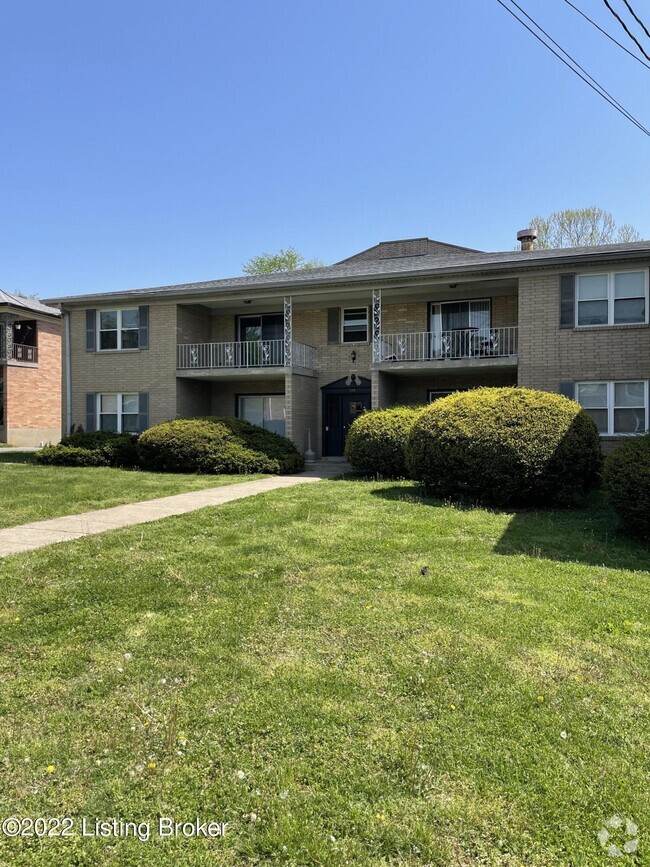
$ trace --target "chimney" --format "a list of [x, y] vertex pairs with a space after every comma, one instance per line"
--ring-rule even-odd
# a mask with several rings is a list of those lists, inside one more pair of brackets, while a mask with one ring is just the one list
[[517, 240], [520, 242], [522, 251], [529, 251], [533, 249], [534, 242], [537, 238], [537, 233], [534, 229], [527, 228], [517, 232]]

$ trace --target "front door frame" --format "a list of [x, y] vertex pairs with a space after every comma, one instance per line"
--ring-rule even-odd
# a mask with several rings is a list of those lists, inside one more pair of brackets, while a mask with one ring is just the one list
[[[340, 451], [329, 448], [328, 411], [328, 398], [337, 396], [342, 398], [347, 397], [351, 398], [358, 394], [360, 400], [367, 404], [369, 410], [371, 406], [371, 382], [369, 378], [356, 375], [355, 383], [348, 385], [348, 379], [343, 378], [321, 387], [322, 397], [322, 457], [342, 457], [345, 441], [345, 435], [347, 428], [342, 413], [340, 419], [341, 429], [339, 437], [341, 444]], [[347, 414], [345, 420], [350, 419]], [[334, 450], [339, 452], [333, 455]]]

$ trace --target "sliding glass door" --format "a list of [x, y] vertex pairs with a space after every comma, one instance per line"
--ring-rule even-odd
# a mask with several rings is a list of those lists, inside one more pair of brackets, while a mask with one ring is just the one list
[[238, 397], [238, 415], [251, 423], [284, 436], [285, 432], [285, 395], [243, 395]]
[[432, 304], [430, 317], [431, 353], [432, 358], [447, 357], [463, 357], [472, 354], [473, 347], [481, 340], [488, 339], [490, 331], [490, 299], [484, 299]]
[[264, 314], [252, 316], [240, 316], [239, 321], [239, 340], [241, 344], [241, 365], [250, 366], [282, 365], [284, 353], [283, 343], [284, 333], [284, 318], [282, 313], [277, 314]]

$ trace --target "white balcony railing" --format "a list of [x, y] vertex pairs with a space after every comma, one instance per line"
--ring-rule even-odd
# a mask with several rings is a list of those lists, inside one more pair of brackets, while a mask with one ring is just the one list
[[216, 343], [195, 343], [178, 345], [177, 368], [183, 370], [238, 368], [248, 368], [296, 366], [314, 368], [314, 348], [296, 341], [292, 342], [292, 357], [289, 366], [285, 357], [285, 346], [283, 338], [274, 340], [244, 341], [235, 341]]
[[517, 355], [518, 330], [515, 326], [495, 328], [481, 327], [445, 331], [389, 334], [382, 334], [380, 358], [374, 360], [384, 362], [448, 360], [473, 358], [482, 359], [513, 356]]

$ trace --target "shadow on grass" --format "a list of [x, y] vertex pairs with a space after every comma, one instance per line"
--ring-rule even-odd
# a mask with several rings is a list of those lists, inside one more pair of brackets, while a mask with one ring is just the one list
[[[548, 509], [519, 509], [512, 514], [512, 510], [490, 509], [494, 514], [511, 514], [511, 518], [505, 530], [493, 548], [494, 553], [506, 556], [522, 555], [565, 562], [576, 562], [618, 569], [650, 571], [650, 547], [629, 538], [621, 532], [616, 516], [605, 502], [600, 492], [594, 492], [581, 508], [560, 510]], [[481, 507], [465, 503], [448, 503], [426, 496], [422, 488], [407, 482], [397, 482], [390, 487], [373, 490], [372, 495], [391, 501], [410, 502], [437, 508], [449, 507], [469, 512], [485, 512]]]

